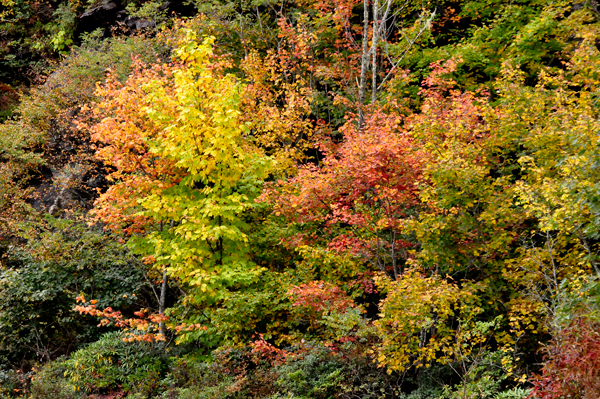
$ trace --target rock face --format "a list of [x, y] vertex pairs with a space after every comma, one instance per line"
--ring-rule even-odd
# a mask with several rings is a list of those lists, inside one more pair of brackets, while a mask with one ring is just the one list
[[123, 9], [121, 5], [111, 1], [107, 1], [99, 6], [89, 9], [79, 16], [77, 33], [90, 32], [100, 28], [107, 28], [116, 24], [118, 15]]
[[143, 19], [136, 17], [132, 17], [130, 16], [125, 19], [125, 23], [129, 29], [136, 30], [153, 27], [156, 26], [156, 22], [152, 20], [147, 19]]
[[[105, 29], [105, 35], [109, 27], [115, 27], [122, 23], [130, 31], [135, 31], [156, 26], [156, 22], [150, 19], [129, 16], [123, 5], [118, 0], [106, 0], [98, 6], [89, 9], [80, 15], [76, 35], [77, 37], [82, 33], [94, 31], [99, 28]], [[182, 0], [173, 0], [171, 1], [165, 1], [159, 8], [160, 11], [165, 11], [170, 15], [175, 14], [179, 16], [193, 16], [196, 12], [196, 7]]]
[[39, 176], [31, 181], [30, 187], [32, 188], [34, 193], [30, 202], [33, 207], [39, 211], [48, 213], [55, 216], [62, 214], [64, 210], [71, 210], [84, 211], [90, 208], [97, 194], [96, 190], [105, 188], [107, 183], [103, 175], [98, 172], [94, 165], [81, 163], [74, 163], [59, 167], [50, 167], [42, 171]]
[[172, 0], [170, 1], [165, 1], [163, 5], [159, 8], [162, 10], [166, 10], [170, 13], [174, 13], [180, 16], [192, 16], [196, 14], [196, 10], [195, 6], [186, 1], [180, 0]]

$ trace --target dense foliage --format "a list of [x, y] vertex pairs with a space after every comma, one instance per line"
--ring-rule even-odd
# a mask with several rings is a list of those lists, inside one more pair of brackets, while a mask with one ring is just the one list
[[12, 72], [0, 74], [0, 359], [0, 397], [55, 398], [401, 398], [406, 399], [599, 398], [600, 302], [599, 46], [600, 14], [596, 1], [486, 1], [300, 0], [291, 2], [259, 1], [57, 1], [1, 0], [0, 69], [10, 65]]

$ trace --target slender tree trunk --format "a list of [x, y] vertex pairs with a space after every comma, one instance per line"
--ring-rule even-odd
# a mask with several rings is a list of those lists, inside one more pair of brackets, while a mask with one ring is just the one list
[[[163, 316], [166, 308], [166, 298], [168, 285], [167, 281], [168, 277], [167, 272], [167, 267], [165, 266], [163, 270], [162, 276], [162, 280], [160, 296], [159, 303], [159, 314]], [[166, 326], [162, 320], [159, 324], [160, 333], [166, 338]]]
[[[166, 308], [166, 300], [168, 285], [168, 279], [167, 268], [166, 264], [163, 268], [162, 275], [161, 287], [159, 299], [159, 314], [164, 315]], [[159, 324], [159, 329], [161, 334], [166, 338], [166, 328], [165, 324], [162, 320]], [[162, 234], [164, 224], [161, 219], [159, 227], [159, 230]], [[171, 230], [174, 226], [174, 220], [170, 220], [170, 224]]]
[[391, 241], [392, 239], [391, 248], [392, 253], [391, 254], [392, 258], [392, 262], [394, 273], [394, 280], [398, 280], [399, 276], [399, 274], [396, 256], [396, 251], [395, 247], [396, 239], [396, 231], [394, 230], [391, 235]]
[[373, 29], [371, 50], [372, 56], [372, 63], [371, 67], [372, 75], [372, 91], [371, 102], [373, 105], [376, 101], [377, 89], [377, 46], [379, 38], [379, 34], [380, 26], [378, 19], [379, 9], [379, 0], [373, 0]]
[[364, 109], [367, 81], [367, 70], [370, 62], [369, 57], [368, 32], [369, 28], [369, 11], [368, 6], [369, 0], [363, 0], [364, 8], [363, 38], [362, 46], [361, 67], [361, 71], [359, 87], [358, 98], [359, 129], [362, 129], [364, 125]]

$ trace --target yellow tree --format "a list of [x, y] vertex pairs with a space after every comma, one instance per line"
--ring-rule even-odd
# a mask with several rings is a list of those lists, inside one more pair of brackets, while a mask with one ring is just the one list
[[140, 65], [124, 85], [112, 79], [97, 92], [104, 100], [93, 109], [96, 115], [107, 115], [92, 127], [93, 137], [98, 144], [97, 156], [114, 169], [109, 175], [114, 184], [96, 200], [94, 214], [112, 230], [124, 230], [134, 251], [145, 256], [148, 262], [162, 266], [163, 278], [160, 299], [160, 313], [164, 312], [167, 274], [176, 277], [190, 290], [187, 300], [198, 305], [217, 302], [227, 296], [227, 287], [239, 287], [256, 279], [260, 271], [247, 257], [247, 226], [243, 215], [260, 205], [254, 201], [272, 162], [250, 141], [250, 124], [241, 122], [240, 110], [242, 86], [233, 76], [224, 74], [221, 67], [212, 58], [212, 38], [205, 38], [200, 45], [194, 33], [188, 31], [176, 51], [177, 61], [172, 64], [144, 68]]

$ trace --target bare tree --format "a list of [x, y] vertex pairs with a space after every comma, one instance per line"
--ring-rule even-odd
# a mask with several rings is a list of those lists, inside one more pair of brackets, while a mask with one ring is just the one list
[[[419, 20], [421, 27], [417, 33], [411, 38], [405, 31], [400, 32], [406, 42], [406, 46], [400, 54], [399, 58], [393, 60], [389, 53], [389, 44], [388, 39], [390, 22], [395, 20], [398, 13], [402, 11], [408, 4], [408, 1], [394, 13], [392, 13], [393, 0], [385, 0], [381, 5], [379, 0], [372, 0], [372, 21], [369, 20], [369, 4], [370, 0], [363, 0], [363, 33], [360, 80], [358, 84], [358, 104], [359, 126], [362, 130], [364, 123], [364, 108], [366, 100], [367, 82], [367, 73], [370, 66], [371, 70], [371, 103], [375, 103], [377, 99], [377, 93], [383, 83], [388, 80], [398, 66], [403, 60], [408, 52], [422, 35], [425, 31], [429, 30], [432, 21], [436, 14], [436, 10], [430, 13], [423, 12]], [[378, 71], [379, 73], [377, 51], [381, 44], [383, 45], [387, 59], [391, 66], [390, 70], [378, 85], [377, 78]], [[371, 21], [372, 22], [371, 37], [371, 43], [369, 47], [369, 26]]]

